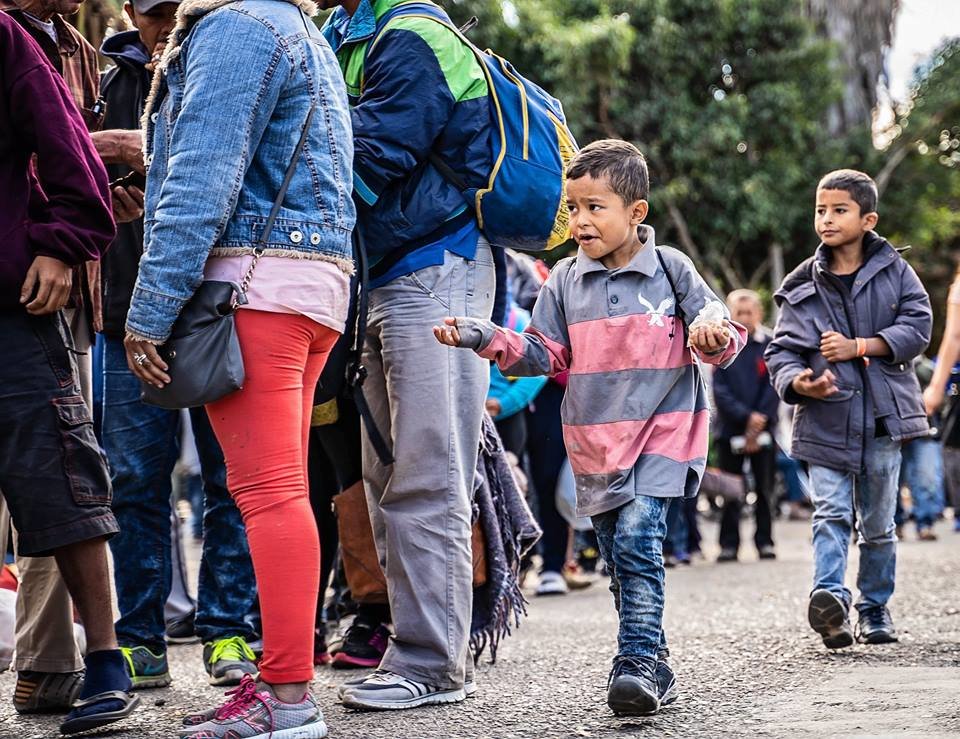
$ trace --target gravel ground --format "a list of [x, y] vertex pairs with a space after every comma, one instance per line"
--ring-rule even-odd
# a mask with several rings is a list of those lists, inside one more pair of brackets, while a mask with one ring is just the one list
[[[898, 645], [855, 648], [829, 654], [805, 622], [805, 602], [812, 568], [808, 524], [783, 522], [777, 529], [780, 558], [775, 562], [759, 562], [748, 552], [741, 563], [721, 565], [703, 561], [668, 574], [666, 624], [682, 693], [679, 701], [652, 719], [623, 719], [612, 716], [605, 703], [605, 681], [615, 644], [616, 620], [605, 582], [566, 597], [532, 600], [529, 619], [502, 646], [496, 666], [483, 663], [478, 670], [479, 694], [459, 705], [388, 714], [353, 713], [337, 705], [335, 689], [343, 674], [320, 668], [314, 686], [324, 707], [332, 738], [519, 737], [581, 737], [876, 736], [919, 737], [960, 736], [960, 607], [957, 584], [960, 537], [941, 524], [941, 541], [928, 544], [909, 539], [901, 545], [898, 589], [891, 607], [902, 638]], [[211, 705], [220, 693], [206, 685], [198, 644], [171, 648], [172, 688], [142, 692], [143, 708], [120, 728], [99, 735], [113, 737], [172, 737], [184, 711]], [[56, 736], [56, 720], [17, 717], [9, 701], [15, 679], [8, 673], [0, 677], [0, 736], [24, 738]], [[710, 561], [717, 549], [707, 546]]]

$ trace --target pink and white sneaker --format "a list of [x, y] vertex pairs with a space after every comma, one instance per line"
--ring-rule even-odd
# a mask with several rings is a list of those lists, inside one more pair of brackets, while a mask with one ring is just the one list
[[280, 701], [264, 688], [259, 689], [255, 680], [247, 674], [236, 689], [227, 692], [228, 700], [218, 708], [184, 718], [184, 727], [180, 732], [181, 739], [321, 739], [327, 736], [328, 730], [316, 700], [308, 691], [299, 703], [285, 703]]

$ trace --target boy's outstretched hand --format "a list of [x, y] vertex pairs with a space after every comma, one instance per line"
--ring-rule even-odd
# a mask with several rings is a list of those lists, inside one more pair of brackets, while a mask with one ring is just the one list
[[839, 390], [834, 383], [835, 377], [833, 373], [829, 370], [825, 370], [819, 378], [813, 379], [813, 370], [808, 367], [799, 373], [794, 379], [792, 383], [792, 387], [798, 394], [817, 399], [823, 399], [832, 395]]
[[847, 361], [854, 359], [858, 356], [857, 340], [853, 339], [849, 339], [834, 330], [822, 333], [820, 349], [825, 359], [829, 362], [833, 363]]
[[689, 335], [689, 345], [705, 354], [716, 354], [726, 348], [730, 340], [729, 322], [725, 320], [722, 325], [705, 324], [694, 329]]
[[457, 325], [456, 317], [448, 317], [444, 319], [445, 326], [433, 326], [433, 332], [437, 340], [442, 344], [458, 348], [461, 344], [461, 337]]

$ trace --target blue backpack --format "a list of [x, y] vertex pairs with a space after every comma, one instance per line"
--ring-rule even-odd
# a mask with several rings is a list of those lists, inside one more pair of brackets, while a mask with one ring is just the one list
[[434, 152], [429, 160], [445, 179], [460, 190], [467, 202], [475, 208], [479, 225], [487, 240], [493, 245], [525, 251], [549, 250], [565, 242], [570, 237], [569, 218], [564, 195], [566, 167], [577, 151], [578, 146], [567, 126], [561, 103], [538, 86], [521, 76], [508, 61], [490, 51], [481, 51], [452, 22], [439, 6], [427, 2], [408, 2], [394, 7], [378, 20], [376, 33], [367, 49], [374, 45], [390, 20], [400, 16], [428, 18], [442, 24], [455, 33], [475, 54], [487, 79], [488, 98], [495, 127], [490, 137], [493, 166], [486, 188], [471, 188]]

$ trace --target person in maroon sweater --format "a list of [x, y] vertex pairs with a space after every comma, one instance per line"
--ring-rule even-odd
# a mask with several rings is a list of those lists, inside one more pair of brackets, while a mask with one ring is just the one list
[[94, 436], [90, 411], [81, 396], [70, 334], [60, 311], [70, 296], [72, 266], [98, 258], [115, 236], [106, 174], [68, 89], [35, 42], [10, 18], [0, 13], [0, 203], [0, 342], [5, 354], [0, 366], [0, 486], [19, 534], [19, 553], [24, 556], [54, 555], [85, 627], [88, 646], [84, 687], [60, 731], [71, 733], [96, 728], [128, 716], [137, 704], [114, 633], [111, 610], [106, 540], [119, 530], [110, 508], [111, 490], [105, 461]]

